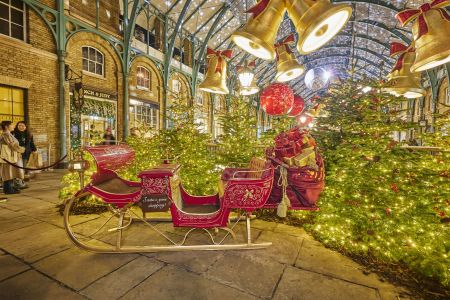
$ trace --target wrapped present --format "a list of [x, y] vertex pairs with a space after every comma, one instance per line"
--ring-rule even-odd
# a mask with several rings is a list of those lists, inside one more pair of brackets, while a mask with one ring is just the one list
[[282, 159], [286, 157], [288, 158], [290, 157], [294, 157], [297, 153], [296, 148], [293, 146], [288, 146], [290, 147], [276, 148], [275, 149], [275, 156], [280, 159]]
[[314, 150], [314, 147], [308, 147], [310, 148], [305, 148], [302, 153], [298, 155], [293, 159], [294, 161], [294, 165], [298, 167], [303, 167], [307, 166], [315, 170], [319, 169], [316, 163], [316, 154]]
[[288, 165], [290, 166], [288, 167], [294, 167], [295, 165], [294, 161], [295, 157], [284, 157], [283, 160], [283, 162], [287, 164]]

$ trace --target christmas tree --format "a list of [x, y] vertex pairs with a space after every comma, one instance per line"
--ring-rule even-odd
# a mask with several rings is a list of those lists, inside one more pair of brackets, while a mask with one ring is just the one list
[[[401, 121], [397, 117], [399, 111], [393, 108], [406, 99], [398, 98], [382, 93], [382, 85], [374, 82], [356, 83], [351, 81], [331, 90], [319, 101], [325, 105], [325, 115], [318, 117], [314, 135], [317, 139], [325, 157], [326, 165], [326, 187], [319, 202], [320, 211], [315, 214], [314, 223], [308, 227], [324, 244], [342, 251], [363, 256], [369, 255], [386, 262], [405, 263], [412, 269], [424, 275], [438, 280], [444, 285], [450, 285], [450, 229], [448, 225], [450, 212], [450, 199], [449, 152], [443, 152], [433, 155], [427, 152], [404, 149], [401, 144], [392, 140], [392, 132], [405, 130], [416, 125]], [[443, 139], [436, 133], [431, 140], [436, 142]], [[372, 91], [364, 93], [362, 88], [369, 85]], [[448, 126], [448, 117], [445, 121]]]
[[258, 142], [257, 137], [257, 125], [256, 116], [251, 113], [250, 104], [241, 98], [234, 97], [230, 99], [229, 109], [220, 119], [223, 126], [223, 134], [220, 141], [219, 159], [219, 163], [223, 165], [227, 165], [231, 163], [248, 163], [253, 156], [258, 155], [262, 155], [262, 151], [260, 147], [257, 147]]

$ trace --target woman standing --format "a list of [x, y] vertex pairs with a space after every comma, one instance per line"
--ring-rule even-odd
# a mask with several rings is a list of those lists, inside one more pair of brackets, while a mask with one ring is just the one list
[[[20, 146], [25, 148], [25, 152], [23, 153], [22, 154], [23, 166], [27, 167], [26, 166], [32, 152], [36, 152], [37, 150], [36, 146], [35, 146], [32, 134], [29, 131], [25, 122], [23, 121], [19, 121], [16, 125], [13, 132], [14, 137], [18, 140]], [[26, 187], [25, 183], [21, 180], [17, 180], [18, 182], [16, 183], [17, 187], [22, 188]]]
[[[20, 146], [18, 141], [11, 133], [13, 130], [13, 126], [11, 121], [1, 121], [1, 127], [3, 131], [0, 137], [1, 157], [11, 161], [17, 156], [16, 164], [19, 165], [22, 163], [22, 158], [20, 154], [25, 152], [25, 148]], [[17, 168], [9, 164], [2, 160], [0, 165], [0, 174], [2, 178], [3, 184], [3, 189], [5, 194], [15, 194], [20, 192], [18, 189], [14, 188], [14, 178], [23, 179], [24, 177], [23, 170]]]

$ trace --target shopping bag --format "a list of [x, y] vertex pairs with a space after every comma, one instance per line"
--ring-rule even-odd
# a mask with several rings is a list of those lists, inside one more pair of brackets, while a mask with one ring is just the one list
[[19, 153], [15, 151], [11, 150], [11, 149], [8, 145], [4, 144], [1, 145], [0, 153], [0, 157], [3, 163], [5, 163], [6, 162], [2, 160], [4, 159], [10, 162], [11, 163], [17, 163], [17, 162], [19, 158]]
[[39, 168], [43, 166], [42, 155], [38, 152], [32, 152], [30, 155], [26, 168]]

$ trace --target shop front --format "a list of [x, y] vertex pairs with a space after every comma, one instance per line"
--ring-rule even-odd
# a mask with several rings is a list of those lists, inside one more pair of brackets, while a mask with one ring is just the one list
[[84, 87], [84, 101], [80, 108], [77, 108], [81, 105], [75, 105], [74, 101], [73, 92], [71, 92], [71, 114], [70, 118], [71, 122], [71, 149], [76, 148], [80, 146], [84, 146], [101, 144], [103, 141], [103, 136], [108, 129], [110, 129], [114, 137], [117, 137], [117, 93], [115, 92], [98, 89], [90, 87]]
[[159, 128], [159, 104], [154, 102], [146, 101], [134, 98], [131, 97], [129, 111], [130, 109], [130, 123], [129, 128], [138, 131], [142, 136], [147, 137], [151, 137]]

